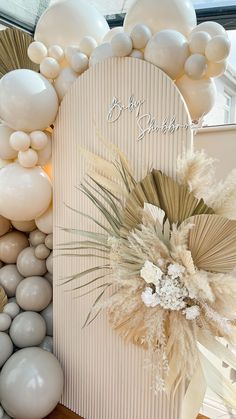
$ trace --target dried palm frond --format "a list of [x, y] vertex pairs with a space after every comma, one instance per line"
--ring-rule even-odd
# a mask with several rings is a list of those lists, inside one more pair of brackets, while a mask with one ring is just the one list
[[1, 286], [0, 288], [0, 313], [2, 312], [4, 307], [7, 303], [8, 299], [7, 300], [7, 296], [3, 288]]
[[27, 51], [28, 47], [33, 40], [33, 38], [28, 34], [18, 29], [14, 28], [8, 28], [8, 29], [0, 31], [0, 55], [1, 59], [0, 64], [0, 78], [7, 73], [13, 70], [18, 69], [30, 69], [35, 71], [39, 71], [39, 65], [35, 64], [28, 58]]
[[136, 184], [129, 196], [126, 202], [124, 214], [124, 224], [129, 231], [139, 224], [140, 224], [142, 217], [141, 209], [143, 208], [145, 202], [150, 203], [162, 209], [165, 213], [170, 223], [179, 223], [193, 215], [198, 214], [212, 214], [213, 210], [205, 204], [203, 200], [199, 200], [191, 193], [186, 185], [180, 185], [168, 176], [157, 170], [154, 170], [141, 181]]
[[187, 221], [195, 225], [189, 232], [189, 240], [188, 244], [195, 265], [200, 269], [213, 272], [231, 272], [236, 266], [236, 221], [227, 219], [217, 215], [210, 215], [205, 214], [201, 215], [197, 215], [187, 220]]

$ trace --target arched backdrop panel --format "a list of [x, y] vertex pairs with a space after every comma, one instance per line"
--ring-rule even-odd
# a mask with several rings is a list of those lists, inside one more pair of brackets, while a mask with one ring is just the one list
[[[59, 226], [86, 229], [97, 228], [85, 219], [68, 210], [64, 203], [92, 215], [97, 214], [88, 201], [76, 188], [85, 176], [85, 165], [79, 151], [80, 146], [105, 156], [106, 152], [99, 137], [114, 143], [127, 155], [138, 179], [142, 177], [147, 169], [151, 167], [159, 168], [171, 176], [175, 176], [177, 156], [192, 147], [192, 133], [190, 127], [190, 118], [185, 104], [179, 92], [172, 81], [161, 71], [149, 63], [131, 58], [113, 58], [99, 64], [79, 77], [62, 102], [56, 124], [54, 138], [54, 245], [76, 240], [77, 236], [73, 236], [60, 230]], [[97, 295], [96, 291], [82, 298], [78, 298], [78, 291], [71, 291], [74, 286], [79, 285], [78, 281], [70, 284], [66, 287], [60, 285], [62, 278], [96, 265], [96, 260], [59, 256], [54, 259], [54, 349], [64, 368], [66, 377], [63, 403], [86, 419], [178, 419], [180, 410], [180, 392], [168, 401], [162, 394], [157, 396], [151, 391], [152, 379], [150, 371], [144, 367], [146, 355], [145, 350], [131, 344], [127, 345], [110, 327], [105, 312], [101, 315], [87, 328], [81, 329], [92, 304]], [[108, 115], [113, 100], [114, 109], [108, 121]], [[172, 133], [173, 125], [176, 129]]]

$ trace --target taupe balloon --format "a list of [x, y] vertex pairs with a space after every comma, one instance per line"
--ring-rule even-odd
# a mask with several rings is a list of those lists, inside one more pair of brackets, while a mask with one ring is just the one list
[[33, 347], [23, 349], [16, 352], [6, 363], [1, 371], [0, 380], [0, 395], [2, 406], [8, 414], [16, 419], [41, 419], [48, 415], [55, 407], [60, 399], [63, 388], [63, 373], [60, 365], [55, 356], [48, 352], [40, 348]]
[[18, 285], [23, 278], [18, 271], [16, 265], [14, 264], [8, 264], [10, 265], [6, 265], [0, 269], [0, 284], [4, 289], [8, 297], [14, 297], [16, 292], [16, 289]]
[[21, 275], [25, 277], [34, 276], [40, 276], [45, 274], [47, 270], [45, 260], [40, 260], [35, 256], [35, 252], [33, 247], [28, 247], [22, 251], [19, 255], [17, 259], [17, 268]]
[[14, 302], [10, 302], [6, 304], [3, 309], [3, 312], [7, 314], [13, 319], [19, 314], [20, 310], [20, 308], [18, 304]]
[[46, 266], [49, 273], [53, 274], [53, 253], [52, 251], [46, 261]]
[[37, 229], [33, 231], [32, 231], [29, 236], [29, 240], [31, 245], [35, 247], [39, 245], [44, 243], [46, 238], [46, 234]]
[[48, 281], [44, 278], [39, 276], [33, 276], [24, 279], [17, 287], [16, 296], [17, 302], [22, 309], [25, 310], [35, 311], [38, 312], [44, 310], [48, 306], [51, 301], [52, 297], [52, 288]]
[[53, 234], [50, 234], [46, 236], [45, 240], [45, 244], [51, 251], [53, 248]]
[[16, 316], [11, 325], [9, 333], [13, 343], [16, 347], [21, 348], [29, 347], [38, 345], [42, 342], [45, 337], [46, 333], [46, 324], [44, 318], [39, 314], [31, 311], [21, 312], [18, 316]]
[[8, 232], [11, 226], [10, 221], [4, 217], [0, 215], [0, 236], [2, 236]]
[[35, 221], [33, 220], [31, 221], [11, 221], [11, 224], [18, 230], [24, 232], [29, 232], [33, 231], [36, 227]]
[[38, 259], [43, 260], [47, 258], [50, 254], [50, 249], [47, 248], [45, 244], [39, 244], [35, 249], [35, 255]]
[[25, 234], [24, 234], [20, 232], [14, 231], [6, 234], [0, 238], [0, 260], [4, 262], [9, 264], [16, 263], [17, 258], [21, 251], [26, 248], [29, 244], [28, 240]]
[[47, 351], [52, 353], [53, 351], [53, 338], [50, 336], [46, 336], [40, 345], [40, 349], [41, 347], [42, 349], [47, 350]]
[[11, 355], [13, 351], [13, 344], [10, 338], [7, 333], [1, 332], [0, 333], [0, 368], [2, 367]]
[[45, 321], [46, 325], [46, 334], [49, 336], [53, 336], [53, 303], [50, 303], [41, 313], [41, 314]]

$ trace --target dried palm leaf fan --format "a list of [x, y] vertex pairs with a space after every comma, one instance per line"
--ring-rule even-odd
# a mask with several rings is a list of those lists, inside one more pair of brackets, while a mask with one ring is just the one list
[[30, 69], [35, 71], [39, 71], [39, 66], [31, 62], [27, 55], [27, 50], [29, 45], [34, 39], [28, 34], [18, 29], [9, 28], [5, 30], [0, 31], [0, 78], [4, 75], [10, 71], [23, 68], [26, 69]]
[[0, 313], [2, 312], [4, 307], [7, 303], [8, 299], [7, 301], [7, 298], [6, 294], [3, 288], [1, 286], [0, 289]]

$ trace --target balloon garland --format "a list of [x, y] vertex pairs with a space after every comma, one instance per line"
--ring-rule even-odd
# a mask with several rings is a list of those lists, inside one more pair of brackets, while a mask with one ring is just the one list
[[[62, 0], [45, 11], [37, 25], [33, 42], [18, 30], [8, 30], [1, 33], [0, 50], [7, 53], [0, 68], [2, 78], [0, 82], [0, 156], [1, 161], [0, 180], [0, 366], [0, 418], [37, 419], [45, 417], [56, 405], [62, 392], [63, 376], [59, 363], [52, 354], [52, 302], [53, 249], [52, 184], [49, 174], [52, 149], [52, 129], [60, 103], [68, 90], [83, 73], [101, 61], [110, 57], [130, 57], [149, 61], [170, 76], [184, 97], [193, 120], [197, 121], [213, 108], [216, 92], [213, 78], [225, 73], [231, 44], [223, 27], [215, 22], [204, 22], [196, 27], [196, 15], [190, 0], [183, 0], [180, 9], [178, 0], [137, 0], [127, 13], [124, 23], [124, 27], [109, 29], [106, 19], [84, 0]], [[142, 298], [148, 307], [153, 304], [153, 298], [147, 288]], [[39, 384], [26, 393], [27, 383], [34, 379], [35, 368]], [[151, 276], [157, 268], [143, 265], [143, 278], [146, 270]], [[192, 310], [188, 317], [198, 316], [197, 310]], [[14, 56], [15, 62], [9, 62], [6, 56]], [[10, 374], [15, 374], [16, 378], [12, 383]], [[173, 265], [172, 270], [180, 268]], [[117, 316], [111, 311], [111, 316]]]

